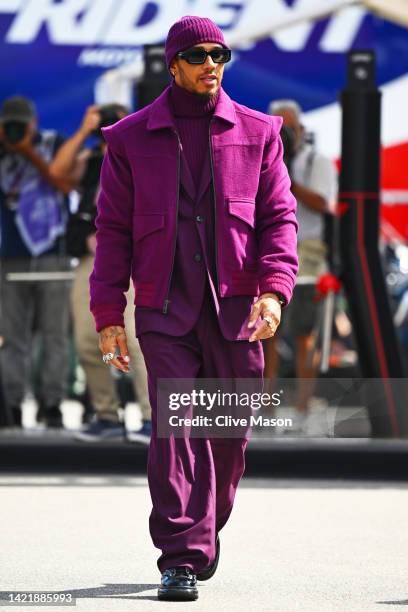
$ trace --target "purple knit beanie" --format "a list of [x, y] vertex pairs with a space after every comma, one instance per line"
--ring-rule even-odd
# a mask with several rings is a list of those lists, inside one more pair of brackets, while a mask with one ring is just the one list
[[165, 51], [167, 67], [169, 68], [172, 60], [177, 53], [203, 42], [211, 42], [220, 44], [228, 48], [221, 30], [211, 19], [194, 16], [184, 16], [172, 25], [168, 33], [165, 45]]

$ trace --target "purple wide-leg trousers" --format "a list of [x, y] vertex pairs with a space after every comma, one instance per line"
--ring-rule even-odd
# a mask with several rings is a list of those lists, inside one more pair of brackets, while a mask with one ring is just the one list
[[216, 535], [226, 523], [232, 510], [236, 490], [245, 468], [244, 455], [248, 439], [236, 438], [177, 438], [172, 435], [168, 438], [157, 438], [157, 378], [261, 378], [264, 364], [261, 342], [229, 341], [222, 337], [211, 295], [206, 294], [197, 323], [190, 332], [182, 336], [173, 336], [152, 331], [141, 334], [139, 338], [147, 369], [150, 402], [152, 410], [152, 434], [148, 458], [148, 480], [153, 506], [149, 521], [150, 532], [154, 545], [163, 552], [156, 563], [160, 571], [176, 566], [186, 566], [196, 573], [208, 567], [214, 559]]

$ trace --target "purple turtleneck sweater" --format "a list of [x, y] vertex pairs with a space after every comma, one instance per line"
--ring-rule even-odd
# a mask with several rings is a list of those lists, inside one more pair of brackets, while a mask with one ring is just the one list
[[203, 160], [208, 151], [208, 133], [210, 120], [217, 103], [219, 92], [208, 100], [185, 89], [180, 87], [173, 81], [171, 88], [171, 97], [176, 126], [180, 136], [185, 156], [193, 178], [196, 188], [198, 188]]

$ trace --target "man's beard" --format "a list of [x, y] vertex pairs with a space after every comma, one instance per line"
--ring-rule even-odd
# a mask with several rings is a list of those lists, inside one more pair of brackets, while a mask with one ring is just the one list
[[217, 89], [213, 92], [212, 91], [204, 92], [199, 92], [195, 91], [193, 92], [197, 98], [197, 99], [202, 101], [203, 102], [207, 102], [218, 95], [221, 85], [218, 85]]
[[219, 88], [216, 88], [218, 89], [214, 92], [193, 92], [195, 93], [197, 97], [203, 101], [207, 101], [216, 96], [218, 93]]

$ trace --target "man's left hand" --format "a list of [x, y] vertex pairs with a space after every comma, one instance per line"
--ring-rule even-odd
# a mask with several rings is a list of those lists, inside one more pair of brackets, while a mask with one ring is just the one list
[[281, 315], [281, 305], [278, 296], [273, 293], [267, 293], [260, 296], [257, 301], [253, 304], [249, 319], [248, 328], [252, 328], [260, 316], [263, 318], [268, 316], [272, 321], [272, 325], [268, 324], [265, 320], [262, 323], [252, 334], [249, 339], [250, 342], [265, 339], [273, 336], [280, 323]]

